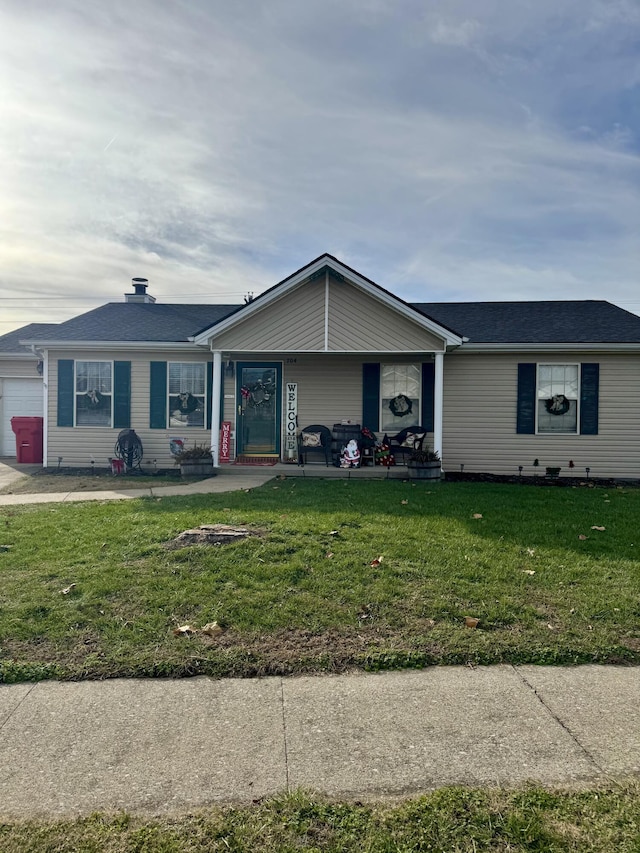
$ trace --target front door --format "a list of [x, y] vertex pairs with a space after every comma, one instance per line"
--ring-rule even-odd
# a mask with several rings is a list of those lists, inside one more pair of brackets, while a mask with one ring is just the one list
[[282, 390], [282, 364], [277, 362], [256, 363], [239, 362], [237, 366], [237, 394], [236, 455], [253, 456], [280, 456]]

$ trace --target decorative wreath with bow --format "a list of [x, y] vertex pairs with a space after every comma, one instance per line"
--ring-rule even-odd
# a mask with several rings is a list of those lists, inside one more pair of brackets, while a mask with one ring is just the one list
[[562, 394], [558, 394], [553, 396], [545, 401], [545, 407], [547, 412], [553, 415], [557, 415], [557, 416], [566, 414], [569, 410], [570, 406], [570, 402], [566, 396]]
[[92, 408], [98, 408], [102, 404], [103, 400], [102, 394], [96, 390], [91, 390], [86, 392], [86, 396], [89, 402], [89, 406]]
[[188, 414], [194, 412], [198, 407], [198, 400], [189, 392], [183, 392], [179, 394], [178, 393], [176, 401], [177, 409], [182, 413], [186, 413]]
[[241, 395], [245, 404], [253, 408], [259, 408], [268, 404], [271, 398], [274, 389], [271, 383], [259, 381], [250, 385], [240, 387]]
[[411, 399], [404, 394], [399, 394], [389, 402], [389, 408], [395, 417], [402, 417], [412, 413], [412, 408], [413, 404]]

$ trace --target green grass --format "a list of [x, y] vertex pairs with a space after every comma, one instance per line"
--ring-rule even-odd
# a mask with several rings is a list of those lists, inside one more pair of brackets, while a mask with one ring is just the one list
[[[516, 485], [302, 480], [280, 479], [250, 492], [112, 503], [57, 504], [0, 509], [0, 681], [150, 675], [247, 675], [341, 670], [354, 665], [369, 669], [449, 663], [640, 662], [640, 528], [640, 489], [538, 488]], [[256, 527], [265, 534], [230, 546], [166, 550], [162, 544], [188, 527], [219, 521]], [[216, 619], [230, 628], [221, 639], [173, 636], [172, 628], [186, 623], [201, 626]], [[464, 616], [480, 618], [478, 629], [465, 628]], [[66, 596], [60, 590], [76, 584]]]
[[300, 792], [262, 802], [251, 807], [219, 808], [174, 818], [145, 818], [121, 814], [111, 815], [95, 814], [89, 817], [65, 821], [37, 821], [0, 823], [0, 849], [5, 853], [188, 853], [294, 853], [301, 850], [364, 853], [517, 853], [637, 853], [640, 849], [640, 788], [636, 780], [612, 788], [572, 792], [549, 791], [534, 786], [513, 791], [449, 788], [397, 805], [328, 802]]

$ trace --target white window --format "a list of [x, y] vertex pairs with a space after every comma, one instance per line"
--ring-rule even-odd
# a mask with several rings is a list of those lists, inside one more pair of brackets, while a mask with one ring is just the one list
[[104, 361], [75, 361], [75, 417], [77, 426], [112, 426], [112, 362]]
[[168, 371], [169, 425], [175, 427], [205, 427], [206, 395], [205, 363], [185, 363], [169, 362]]
[[579, 369], [578, 364], [538, 364], [537, 394], [537, 433], [578, 433]]
[[420, 424], [421, 408], [421, 366], [416, 364], [381, 364], [381, 430], [396, 433], [407, 426], [416, 426]]

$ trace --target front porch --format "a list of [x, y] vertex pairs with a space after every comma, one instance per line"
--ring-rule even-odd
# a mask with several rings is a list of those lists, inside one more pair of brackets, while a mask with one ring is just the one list
[[347, 469], [319, 464], [309, 464], [302, 466], [296, 464], [279, 462], [274, 465], [265, 466], [257, 465], [223, 464], [216, 469], [219, 476], [226, 476], [241, 477], [254, 475], [258, 472], [272, 474], [273, 477], [293, 477], [353, 480], [364, 479], [386, 480], [391, 479], [405, 480], [410, 479], [409, 469], [404, 465], [399, 465], [387, 467], [381, 466], [366, 466], [354, 469]]

